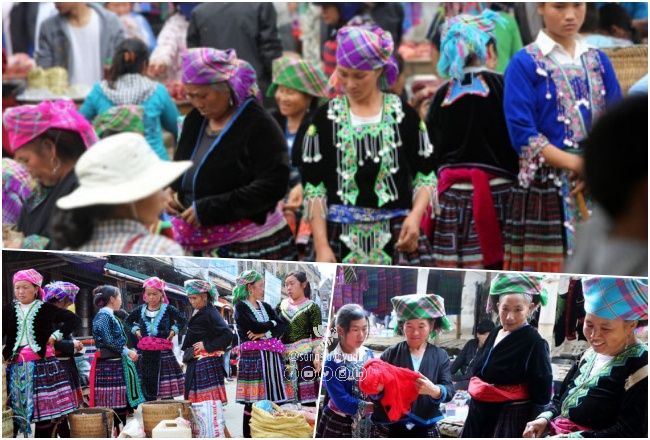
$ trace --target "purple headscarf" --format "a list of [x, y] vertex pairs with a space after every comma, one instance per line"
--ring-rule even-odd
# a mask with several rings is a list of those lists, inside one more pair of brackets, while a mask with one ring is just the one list
[[393, 56], [394, 44], [391, 34], [376, 26], [346, 26], [339, 30], [337, 36], [337, 46], [336, 57], [338, 66], [357, 70], [370, 71], [380, 68], [385, 68], [380, 81], [382, 89], [386, 89], [395, 83], [399, 73], [397, 62]]
[[221, 50], [210, 48], [195, 48], [187, 51], [182, 57], [182, 80], [184, 84], [205, 85], [227, 82], [233, 94], [234, 103], [237, 108], [249, 97], [254, 97], [261, 101], [262, 97], [256, 81], [256, 74], [254, 68], [247, 62], [238, 58], [234, 49]]
[[43, 300], [47, 302], [51, 300], [55, 300], [59, 301], [67, 299], [74, 303], [76, 296], [80, 289], [77, 285], [69, 282], [59, 281], [55, 281], [48, 284], [44, 287], [44, 295]]

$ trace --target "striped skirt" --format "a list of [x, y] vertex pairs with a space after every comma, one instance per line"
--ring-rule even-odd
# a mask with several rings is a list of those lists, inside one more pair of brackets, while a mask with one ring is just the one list
[[61, 365], [68, 375], [70, 384], [76, 399], [76, 407], [80, 406], [83, 401], [83, 393], [81, 383], [81, 381], [74, 357], [67, 357], [65, 358], [59, 358]]
[[186, 388], [185, 398], [195, 403], [211, 400], [216, 400], [220, 401], [225, 405], [228, 401], [225, 386], [224, 377], [223, 356], [217, 357], [207, 357], [193, 361], [194, 365], [188, 365], [185, 378]]
[[294, 237], [289, 226], [285, 224], [280, 230], [268, 236], [245, 242], [234, 243], [215, 249], [201, 252], [199, 256], [241, 259], [253, 259], [276, 260], [293, 261], [297, 260], [298, 255]]
[[306, 340], [300, 340], [286, 346], [287, 351], [285, 351], [284, 356], [285, 363], [289, 373], [289, 377], [292, 385], [297, 394], [296, 401], [302, 403], [311, 403], [317, 401], [320, 384], [320, 378], [321, 372], [315, 369], [313, 361], [315, 356], [312, 350], [314, 343], [308, 339]]
[[334, 412], [327, 405], [323, 411], [321, 417], [319, 418], [316, 433], [316, 438], [352, 438], [352, 417], [348, 416], [343, 416]]
[[8, 367], [8, 382], [10, 406], [16, 416], [21, 417], [14, 420], [19, 424], [21, 432], [30, 432], [29, 424], [25, 425], [25, 419], [30, 423], [55, 419], [71, 412], [77, 408], [78, 397], [72, 387], [69, 374], [58, 359], [52, 357], [35, 361], [19, 362], [11, 363]]
[[566, 251], [564, 227], [564, 219], [563, 206], [558, 187], [547, 176], [552, 170], [547, 167], [543, 167], [537, 173], [529, 188], [516, 187], [512, 190], [509, 203], [510, 210], [504, 230], [504, 270], [550, 272], [561, 272]]
[[[483, 268], [483, 257], [475, 224], [473, 212], [473, 190], [468, 190], [450, 188], [441, 195], [439, 201], [441, 212], [436, 218], [433, 245], [433, 250], [435, 266], [445, 268], [456, 268], [479, 269]], [[513, 186], [510, 182], [491, 187], [492, 196], [500, 228], [503, 234], [509, 212], [508, 205]]]
[[100, 407], [120, 408], [125, 408], [129, 407], [123, 364], [121, 358], [115, 359], [103, 359], [99, 358], [96, 360], [94, 390], [95, 406]]
[[[419, 266], [430, 267], [434, 266], [433, 253], [433, 249], [428, 238], [421, 231], [418, 241], [416, 250], [411, 253], [400, 252], [395, 248], [395, 244], [398, 240], [402, 224], [404, 217], [399, 217], [390, 220], [390, 226], [392, 238], [383, 250], [392, 257], [392, 264], [404, 266]], [[343, 229], [342, 224], [328, 221], [327, 224], [329, 244], [336, 257], [339, 262], [351, 251], [340, 239]], [[312, 249], [312, 261], [316, 260]], [[310, 245], [313, 247], [313, 240]]]
[[293, 400], [294, 396], [290, 381], [285, 376], [285, 369], [282, 354], [261, 350], [241, 351], [239, 363], [239, 370], [237, 380], [236, 401], [243, 404], [252, 403], [262, 400], [269, 400], [278, 404]]
[[143, 389], [147, 400], [166, 399], [184, 395], [184, 375], [171, 349], [158, 352], [148, 351], [141, 351], [137, 366]]

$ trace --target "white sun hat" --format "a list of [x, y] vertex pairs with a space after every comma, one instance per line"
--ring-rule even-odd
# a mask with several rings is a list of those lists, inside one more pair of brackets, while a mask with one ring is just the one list
[[168, 185], [175, 180], [192, 165], [191, 161], [166, 162], [159, 158], [141, 134], [126, 132], [107, 137], [97, 142], [80, 157], [75, 167], [75, 172], [80, 186], [73, 192], [57, 201], [57, 206], [63, 210], [96, 205], [114, 205], [134, 202], [145, 198]]

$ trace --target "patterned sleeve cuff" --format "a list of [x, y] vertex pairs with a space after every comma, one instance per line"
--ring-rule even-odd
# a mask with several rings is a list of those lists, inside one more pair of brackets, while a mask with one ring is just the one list
[[319, 138], [315, 124], [311, 124], [308, 128], [304, 138], [302, 159], [304, 163], [315, 163], [319, 162], [322, 158], [321, 151], [320, 153]]
[[529, 144], [521, 148], [519, 179], [520, 185], [525, 188], [528, 188], [535, 176], [537, 169], [544, 163], [544, 159], [541, 153], [544, 147], [549, 144], [548, 138], [541, 134], [529, 138]]
[[434, 403], [440, 403], [444, 402], [447, 396], [447, 390], [445, 386], [440, 384], [436, 384], [440, 389], [441, 390], [441, 394], [439, 398], [438, 399], [434, 399], [432, 398]]
[[368, 407], [373, 404], [370, 402], [364, 401], [359, 399], [357, 412], [356, 416], [359, 418], [362, 418], [366, 416], [366, 412]]
[[174, 325], [171, 326], [171, 331], [173, 331], [175, 335], [178, 335], [179, 331], [179, 330], [178, 326], [174, 324]]
[[577, 432], [572, 432], [568, 434], [567, 433], [567, 438], [584, 438], [582, 434], [583, 431], [575, 431]]
[[133, 325], [131, 329], [131, 333], [134, 335], [136, 335], [137, 332], [140, 331], [140, 327], [136, 324], [134, 325]]
[[433, 154], [434, 148], [430, 141], [426, 125], [424, 121], [420, 119], [419, 128], [419, 147], [418, 154], [422, 157], [427, 158]]
[[127, 354], [128, 356], [129, 351], [130, 351], [128, 347], [123, 347], [122, 351], [122, 355], [126, 356]]
[[327, 210], [327, 190], [323, 181], [317, 185], [307, 183], [304, 188], [304, 215], [307, 220], [311, 220], [313, 217], [313, 207], [316, 203], [320, 205], [322, 218], [326, 218]]
[[60, 341], [63, 339], [63, 335], [60, 330], [55, 330], [51, 335], [56, 341]]
[[539, 418], [543, 418], [549, 421], [554, 417], [553, 412], [549, 411], [545, 411], [541, 413], [537, 416], [538, 420]]
[[24, 239], [21, 244], [21, 249], [40, 250], [45, 250], [50, 242], [50, 239], [46, 237], [34, 234], [22, 238]]
[[438, 200], [437, 179], [434, 170], [428, 174], [420, 172], [417, 173], [413, 181], [413, 198], [415, 199], [419, 192], [424, 189], [429, 193], [430, 205], [432, 208], [432, 219], [435, 215], [440, 214], [440, 209]]

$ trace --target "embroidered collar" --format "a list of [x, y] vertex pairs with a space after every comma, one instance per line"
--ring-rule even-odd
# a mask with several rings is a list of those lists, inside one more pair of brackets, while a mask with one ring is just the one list
[[305, 300], [297, 305], [291, 304], [290, 305], [289, 300], [285, 300], [281, 303], [280, 307], [282, 314], [287, 320], [291, 322], [308, 309], [309, 309], [314, 302], [309, 299], [305, 297]]
[[153, 319], [149, 319], [146, 315], [148, 309], [146, 304], [142, 307], [141, 312], [141, 319], [144, 323], [149, 336], [158, 336], [158, 328], [161, 321], [166, 311], [167, 305], [168, 304], [162, 303], [158, 311], [155, 312]]
[[13, 354], [16, 354], [25, 333], [28, 346], [36, 353], [42, 348], [36, 341], [34, 331], [34, 319], [43, 304], [43, 301], [37, 299], [30, 304], [29, 309], [24, 313], [18, 301], [14, 303], [16, 317], [18, 325], [16, 339], [13, 349]]
[[535, 41], [544, 56], [547, 56], [551, 54], [555, 54], [566, 60], [571, 60], [575, 64], [580, 64], [580, 59], [583, 54], [593, 48], [592, 46], [586, 43], [582, 37], [578, 36], [575, 39], [575, 49], [574, 56], [572, 56], [558, 43], [542, 30], [541, 29]]

